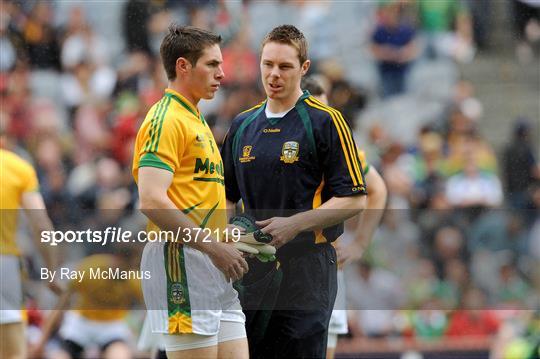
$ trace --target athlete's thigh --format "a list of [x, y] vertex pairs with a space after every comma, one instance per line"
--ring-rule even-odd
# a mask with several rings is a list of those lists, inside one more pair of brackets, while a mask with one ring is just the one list
[[225, 341], [218, 344], [218, 353], [217, 357], [220, 359], [249, 359], [249, 350], [248, 345], [247, 338], [242, 338], [234, 340]]
[[196, 359], [217, 358], [218, 352], [218, 348], [216, 344], [215, 346], [205, 347], [201, 348], [189, 349], [178, 351], [167, 351], [167, 359]]
[[13, 323], [0, 324], [0, 358], [26, 358], [26, 352], [25, 327], [22, 322], [17, 322]]
[[249, 358], [249, 351], [243, 314], [235, 310], [224, 310], [224, 317], [229, 317], [231, 321], [223, 320], [220, 323], [220, 329], [218, 335], [218, 358], [229, 358], [233, 359], [240, 358]]

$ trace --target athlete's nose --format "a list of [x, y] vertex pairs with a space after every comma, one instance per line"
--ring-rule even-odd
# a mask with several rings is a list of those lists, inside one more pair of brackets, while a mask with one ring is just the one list
[[221, 65], [220, 67], [219, 65], [218, 70], [218, 71], [216, 75], [216, 79], [222, 80], [225, 76], [225, 74]]
[[279, 68], [278, 66], [273, 66], [271, 71], [270, 74], [271, 77], [278, 77], [276, 78], [280, 77]]

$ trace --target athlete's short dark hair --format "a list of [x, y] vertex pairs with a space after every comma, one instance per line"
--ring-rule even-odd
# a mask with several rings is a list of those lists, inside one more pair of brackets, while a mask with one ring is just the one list
[[190, 26], [182, 26], [173, 23], [169, 26], [167, 34], [163, 40], [160, 47], [160, 54], [168, 79], [171, 80], [176, 80], [176, 62], [178, 58], [182, 57], [188, 60], [194, 67], [202, 54], [204, 49], [215, 44], [221, 44], [221, 36], [209, 31]]
[[316, 96], [320, 96], [326, 93], [320, 81], [316, 78], [312, 76], [302, 77], [301, 88], [304, 90], [308, 90], [311, 95]]
[[304, 35], [299, 29], [292, 25], [281, 25], [271, 30], [265, 37], [262, 42], [261, 49], [269, 42], [275, 42], [290, 45], [297, 49], [298, 53], [298, 57], [301, 65], [307, 60], [308, 45], [306, 39]]

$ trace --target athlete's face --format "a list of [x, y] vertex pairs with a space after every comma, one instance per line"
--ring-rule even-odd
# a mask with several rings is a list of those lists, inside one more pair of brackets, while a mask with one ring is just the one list
[[261, 71], [262, 81], [266, 94], [270, 99], [279, 100], [285, 100], [296, 95], [299, 89], [302, 76], [307, 72], [310, 63], [307, 59], [304, 64], [300, 64], [297, 49], [290, 45], [274, 42], [270, 42], [264, 45], [261, 55]]
[[219, 88], [221, 80], [224, 78], [224, 73], [222, 67], [223, 60], [219, 45], [215, 44], [204, 49], [202, 55], [191, 69], [189, 77], [189, 86], [194, 98], [203, 99], [212, 99]]

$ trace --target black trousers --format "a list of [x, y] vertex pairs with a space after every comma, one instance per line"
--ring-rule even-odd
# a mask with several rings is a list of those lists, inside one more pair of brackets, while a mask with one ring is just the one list
[[[245, 306], [246, 324], [251, 358], [324, 358], [326, 353], [328, 326], [337, 291], [337, 267], [336, 252], [330, 244], [321, 244], [287, 257], [280, 257], [279, 262], [280, 280], [279, 287], [268, 291], [269, 275], [259, 276], [264, 279], [249, 284], [244, 288], [250, 288], [243, 293], [246, 303], [270, 303], [266, 300], [274, 294], [273, 307], [260, 307], [256, 311], [254, 307]], [[268, 270], [264, 264], [251, 263], [250, 272], [255, 273], [260, 270]], [[262, 295], [266, 298], [254, 300]]]

